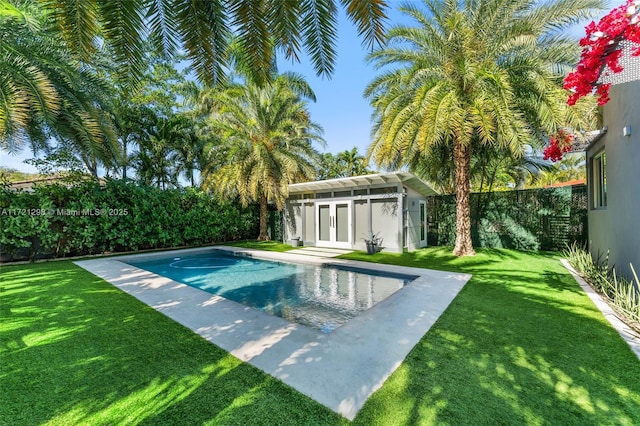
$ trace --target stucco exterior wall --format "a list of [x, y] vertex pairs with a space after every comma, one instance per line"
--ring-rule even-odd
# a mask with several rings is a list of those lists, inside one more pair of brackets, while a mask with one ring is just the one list
[[[590, 250], [594, 258], [602, 254], [603, 260], [609, 250], [609, 265], [615, 267], [618, 273], [631, 277], [630, 262], [640, 274], [640, 80], [612, 86], [610, 92], [610, 100], [603, 108], [603, 121], [608, 131], [587, 151], [587, 167], [589, 191], [589, 228]], [[594, 194], [592, 158], [604, 150], [606, 154], [607, 206], [596, 210], [593, 206]], [[631, 127], [631, 135], [623, 136], [624, 127]]]
[[399, 233], [401, 229], [398, 225], [401, 212], [396, 197], [391, 197], [387, 198], [371, 199], [372, 232], [377, 233], [382, 240], [382, 246], [384, 251], [402, 252], [401, 242], [399, 240]]
[[303, 227], [302, 222], [302, 211], [301, 213], [302, 205], [299, 203], [286, 203], [285, 206], [284, 225], [284, 231], [285, 240], [288, 240], [294, 237], [298, 237], [302, 238]]
[[[411, 251], [427, 245], [421, 243], [420, 233], [421, 229], [420, 204], [420, 201], [424, 201], [426, 209], [426, 197], [423, 196], [410, 188], [408, 188], [406, 200], [407, 218], [407, 226], [406, 245], [408, 250]], [[425, 226], [425, 242], [426, 240], [426, 224]], [[426, 219], [426, 210], [425, 211], [425, 221]]]
[[366, 245], [363, 239], [367, 236], [369, 228], [369, 205], [367, 200], [354, 200], [354, 218], [353, 222], [354, 230], [354, 248], [358, 250], [366, 250]]

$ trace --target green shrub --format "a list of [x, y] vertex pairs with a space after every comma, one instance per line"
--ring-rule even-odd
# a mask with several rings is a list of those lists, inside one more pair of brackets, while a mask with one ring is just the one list
[[[471, 230], [474, 247], [505, 248], [524, 250], [560, 250], [568, 243], [575, 241], [586, 242], [587, 195], [585, 186], [572, 187], [551, 188], [471, 194], [470, 199]], [[437, 245], [444, 246], [453, 246], [455, 241], [456, 223], [455, 195], [439, 195], [427, 198], [428, 232], [428, 240]]]
[[594, 260], [590, 253], [583, 247], [577, 244], [573, 244], [564, 251], [564, 254], [571, 264], [583, 277], [590, 285], [600, 293], [607, 297], [611, 304], [624, 315], [634, 321], [640, 324], [640, 281], [632, 265], [630, 265], [635, 280], [633, 281], [625, 277], [618, 277], [615, 272], [614, 268], [609, 269], [608, 262], [608, 253], [603, 261], [600, 255]]
[[48, 199], [36, 193], [32, 194], [24, 192], [13, 192], [3, 187], [0, 191], [0, 246], [5, 253], [20, 253], [30, 259], [35, 259], [38, 255], [50, 253], [57, 238], [55, 233], [51, 232], [51, 218], [49, 214], [54, 204]]
[[[3, 252], [22, 258], [26, 257], [79, 255], [135, 250], [201, 245], [230, 240], [251, 238], [256, 236], [258, 219], [256, 206], [242, 207], [236, 202], [222, 202], [199, 190], [191, 188], [163, 190], [153, 187], [138, 185], [130, 181], [108, 179], [103, 186], [94, 181], [79, 181], [67, 185], [59, 184], [36, 186], [33, 192], [13, 191], [4, 188], [0, 189], [0, 207], [5, 214], [1, 215], [0, 244]], [[38, 211], [43, 214], [9, 214], [17, 212], [33, 213]]]
[[508, 248], [522, 250], [538, 250], [540, 246], [536, 237], [524, 227], [513, 220], [510, 216], [498, 211], [489, 211], [486, 218], [481, 218], [476, 228], [477, 235], [473, 234], [474, 244], [481, 247], [502, 248]]

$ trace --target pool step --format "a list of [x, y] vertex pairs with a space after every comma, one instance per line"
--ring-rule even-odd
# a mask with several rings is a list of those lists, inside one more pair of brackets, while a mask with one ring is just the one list
[[313, 256], [320, 257], [336, 257], [343, 254], [351, 253], [353, 250], [342, 249], [319, 247], [304, 247], [286, 252], [292, 254], [297, 254]]

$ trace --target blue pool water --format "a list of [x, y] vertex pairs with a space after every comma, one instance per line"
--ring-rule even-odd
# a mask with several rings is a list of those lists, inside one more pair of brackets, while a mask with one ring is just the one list
[[240, 256], [229, 255], [218, 252], [210, 252], [203, 254], [126, 262], [131, 265], [226, 298], [287, 320], [315, 328], [328, 333], [386, 298], [415, 278], [411, 276], [390, 274], [338, 267], [326, 267], [261, 260]]

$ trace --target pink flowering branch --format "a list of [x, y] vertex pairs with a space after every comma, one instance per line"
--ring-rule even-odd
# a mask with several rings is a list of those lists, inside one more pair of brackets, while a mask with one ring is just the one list
[[[606, 67], [614, 73], [624, 71], [619, 61], [623, 53], [618, 44], [625, 39], [640, 45], [640, 0], [628, 0], [625, 4], [615, 8], [601, 19], [598, 23], [592, 22], [586, 27], [586, 36], [579, 41], [582, 48], [581, 58], [574, 72], [568, 74], [564, 81], [564, 88], [572, 92], [567, 101], [569, 105], [573, 105], [582, 97], [593, 93], [594, 89], [597, 96], [599, 105], [605, 105], [609, 100], [609, 94], [610, 84], [603, 84], [597, 83]], [[631, 50], [631, 56], [640, 56], [640, 46]]]
[[550, 136], [549, 145], [543, 150], [543, 159], [546, 160], [550, 159], [552, 162], [561, 161], [563, 154], [570, 151], [576, 135], [569, 133], [562, 129], [559, 129], [556, 134]]

